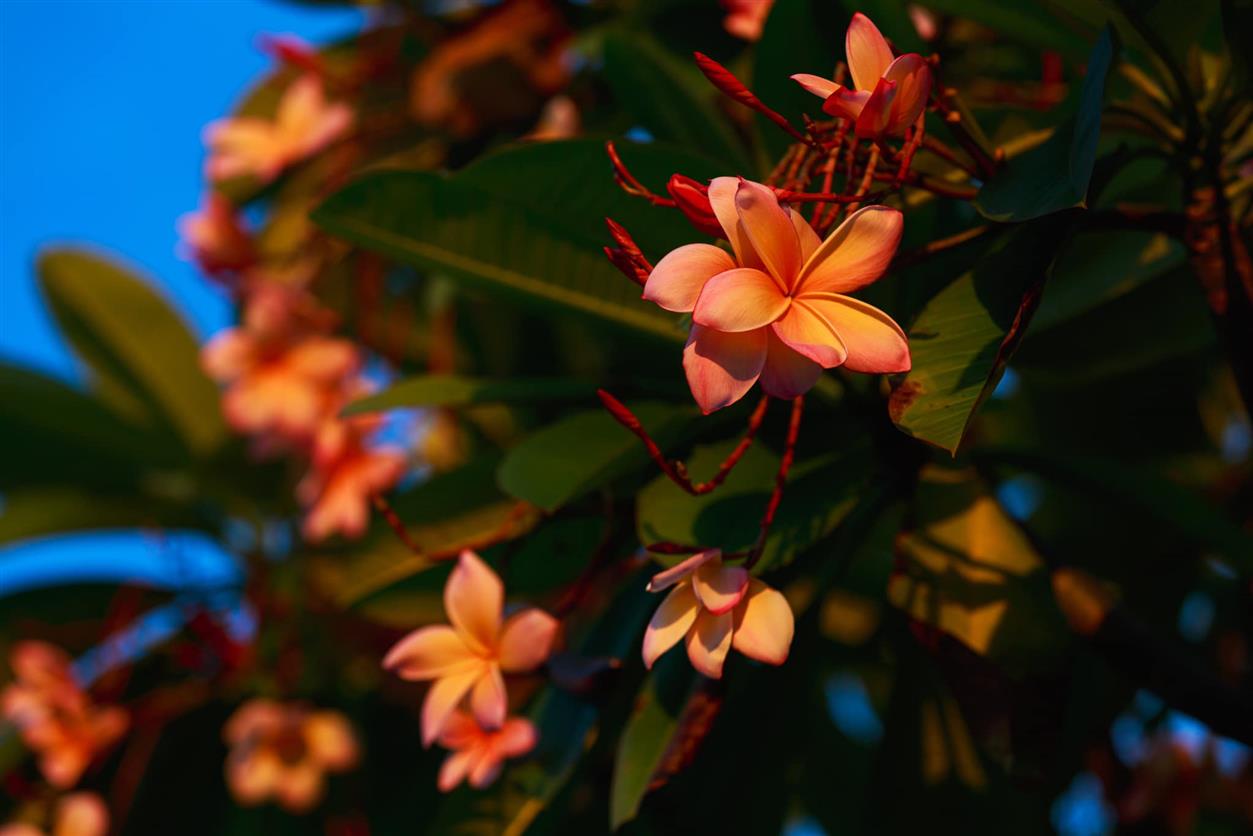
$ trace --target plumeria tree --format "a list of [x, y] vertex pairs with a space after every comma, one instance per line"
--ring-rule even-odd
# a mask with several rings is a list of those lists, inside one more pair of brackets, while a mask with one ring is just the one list
[[235, 303], [236, 323], [199, 346], [150, 280], [90, 249], [46, 250], [36, 265], [48, 305], [90, 378], [80, 390], [13, 366], [0, 369], [2, 541], [117, 528], [210, 536], [238, 563], [237, 581], [211, 587], [75, 586], [25, 591], [3, 600], [9, 670], [0, 703], [5, 836], [125, 833], [642, 833], [1049, 832], [1246, 832], [1253, 818], [1253, 679], [1250, 662], [1253, 531], [1249, 407], [1253, 400], [1253, 105], [1247, 49], [1253, 11], [1244, 2], [879, 0], [419, 3], [373, 3], [363, 30], [333, 44], [263, 37], [273, 70], [205, 132], [204, 201], [178, 222], [184, 254]]

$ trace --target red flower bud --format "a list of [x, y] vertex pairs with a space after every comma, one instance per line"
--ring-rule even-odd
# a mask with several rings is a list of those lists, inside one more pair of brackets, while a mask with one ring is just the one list
[[678, 207], [693, 225], [700, 231], [712, 237], [723, 238], [725, 234], [714, 212], [709, 199], [707, 185], [677, 173], [672, 175], [667, 184], [667, 191], [676, 202]]

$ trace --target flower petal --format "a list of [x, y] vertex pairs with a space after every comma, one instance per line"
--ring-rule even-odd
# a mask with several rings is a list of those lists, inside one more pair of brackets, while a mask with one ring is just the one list
[[481, 659], [467, 643], [458, 631], [448, 625], [433, 625], [416, 629], [390, 649], [381, 665], [405, 680], [428, 680], [453, 672], [469, 664], [476, 664]]
[[848, 370], [872, 374], [905, 372], [910, 369], [911, 363], [908, 339], [898, 324], [885, 313], [871, 305], [851, 297], [834, 294], [806, 296], [805, 304], [815, 309], [833, 326], [847, 348], [848, 356], [844, 365]]
[[310, 714], [304, 724], [303, 733], [310, 756], [320, 766], [331, 771], [341, 771], [351, 768], [357, 761], [359, 756], [357, 741], [350, 724], [344, 716], [334, 711], [317, 711]]
[[741, 604], [735, 611], [733, 645], [736, 650], [753, 659], [773, 665], [782, 664], [787, 658], [794, 631], [794, 618], [791, 608], [784, 596], [761, 581], [753, 578]]
[[240, 803], [246, 805], [257, 804], [269, 797], [274, 791], [281, 767], [279, 760], [268, 748], [248, 748], [231, 750], [226, 763], [226, 781], [233, 797]]
[[482, 789], [493, 783], [500, 774], [503, 764], [503, 759], [500, 753], [489, 746], [469, 770], [469, 784], [476, 789]]
[[451, 623], [473, 649], [485, 652], [494, 650], [498, 641], [503, 604], [503, 585], [497, 574], [473, 551], [464, 549], [445, 586], [444, 603]]
[[689, 386], [698, 405], [705, 414], [730, 405], [742, 398], [757, 380], [766, 360], [767, 329], [737, 333], [727, 333], [693, 324], [684, 352], [683, 364]]
[[846, 59], [855, 85], [858, 90], [872, 90], [890, 65], [893, 59], [891, 48], [873, 22], [861, 12], [854, 14], [846, 33]]
[[643, 298], [655, 303], [664, 309], [676, 312], [688, 312], [692, 310], [706, 282], [715, 275], [735, 268], [735, 262], [724, 250], [709, 244], [689, 244], [675, 249], [660, 260], [651, 273], [644, 287]]
[[75, 792], [65, 796], [57, 803], [52, 836], [106, 836], [109, 824], [108, 808], [99, 796], [91, 792]]
[[482, 740], [484, 734], [472, 715], [462, 710], [454, 710], [446, 720], [443, 729], [439, 737], [439, 744], [445, 748], [454, 749], [465, 749]]
[[481, 756], [482, 751], [477, 748], [451, 752], [446, 758], [440, 768], [437, 780], [437, 787], [442, 792], [448, 793], [463, 781], [473, 766]]
[[305, 760], [281, 770], [276, 780], [275, 791], [279, 804], [290, 812], [303, 813], [313, 808], [322, 797], [325, 785], [324, 773], [314, 765]]
[[781, 341], [772, 329], [768, 329], [768, 348], [766, 361], [762, 369], [760, 380], [764, 392], [776, 398], [790, 399], [806, 392], [815, 384], [822, 372], [822, 365], [798, 353]]
[[505, 623], [501, 634], [498, 660], [502, 670], [509, 673], [519, 673], [533, 670], [545, 662], [549, 656], [559, 627], [558, 620], [542, 610], [531, 608], [514, 614]]
[[736, 207], [743, 227], [756, 252], [781, 289], [789, 288], [795, 280], [802, 263], [797, 235], [786, 210], [781, 207], [773, 190], [761, 184], [741, 179], [736, 192]]
[[515, 717], [508, 720], [494, 738], [492, 744], [503, 756], [508, 758], [519, 757], [528, 753], [535, 747], [538, 741], [538, 736], [535, 726], [525, 718]]
[[276, 702], [263, 698], [255, 698], [249, 700], [238, 708], [227, 721], [223, 728], [223, 739], [230, 744], [238, 744], [248, 739], [266, 735], [278, 729], [284, 723], [285, 711]]
[[841, 86], [832, 80], [811, 74], [799, 73], [789, 77], [798, 83], [808, 92], [825, 99]]
[[696, 553], [675, 565], [654, 575], [647, 585], [647, 592], [658, 592], [667, 589], [694, 572], [705, 563], [713, 559], [721, 557], [721, 549], [707, 549]]
[[785, 207], [796, 231], [800, 247], [802, 264], [806, 262], [812, 254], [821, 244], [821, 240], [815, 230], [796, 207]]
[[720, 561], [706, 564], [697, 569], [692, 578], [692, 585], [695, 595], [705, 610], [716, 615], [730, 611], [738, 604], [744, 595], [748, 585], [749, 578], [747, 570], [741, 566], [730, 567], [722, 565]]
[[723, 229], [727, 239], [731, 244], [738, 266], [762, 269], [764, 265], [746, 234], [736, 207], [736, 195], [739, 185], [739, 179], [735, 177], [718, 177], [711, 181], [708, 191], [708, 196], [714, 213]]
[[471, 707], [477, 722], [483, 729], [498, 729], [504, 722], [507, 712], [507, 692], [500, 666], [496, 664], [489, 664], [485, 672], [476, 682], [471, 694]]
[[904, 130], [916, 121], [926, 106], [932, 86], [932, 73], [929, 65], [923, 57], [915, 53], [909, 53], [895, 59], [884, 74], [884, 78], [897, 84], [895, 96], [893, 100], [886, 130], [888, 134], [897, 135], [903, 134]]
[[201, 367], [208, 376], [217, 382], [228, 382], [244, 374], [256, 363], [256, 340], [241, 329], [237, 328], [229, 328], [218, 333], [202, 348], [200, 356]]
[[642, 650], [642, 657], [646, 668], [650, 669], [658, 658], [682, 639], [692, 626], [700, 611], [699, 603], [690, 584], [682, 584], [677, 587], [667, 596], [654, 614], [646, 630]]
[[829, 322], [812, 308], [800, 300], [796, 300], [782, 319], [773, 324], [772, 328], [776, 336], [795, 351], [826, 368], [833, 368], [842, 364], [847, 356], [847, 351], [841, 339]]
[[895, 209], [876, 205], [862, 208], [849, 217], [827, 237], [807, 261], [802, 271], [797, 290], [797, 297], [802, 298], [809, 292], [850, 293], [875, 281], [886, 271], [899, 245], [903, 229], [903, 214]]
[[833, 116], [855, 122], [859, 117], [871, 95], [870, 91], [853, 90], [848, 88], [840, 87], [827, 98], [823, 105], [823, 111]]
[[877, 139], [887, 134], [891, 116], [892, 106], [896, 95], [897, 83], [886, 79], [880, 79], [862, 109], [855, 124], [855, 133], [860, 138]]
[[732, 645], [733, 614], [729, 612], [717, 615], [701, 611], [693, 628], [688, 632], [686, 644], [689, 659], [696, 670], [706, 676], [716, 679], [721, 678], [724, 661]]
[[436, 679], [428, 691], [422, 710], [422, 733], [423, 745], [428, 747], [440, 736], [450, 715], [463, 698], [480, 679], [489, 673], [487, 662], [468, 670], [460, 671]]
[[[736, 268], [717, 274], [706, 283], [695, 306], [693, 318], [697, 324], [724, 332], [737, 333], [754, 330], [769, 324], [782, 316], [791, 300], [782, 293], [778, 285], [765, 273], [752, 268]], [[796, 238], [795, 232], [788, 220], [789, 234]]]

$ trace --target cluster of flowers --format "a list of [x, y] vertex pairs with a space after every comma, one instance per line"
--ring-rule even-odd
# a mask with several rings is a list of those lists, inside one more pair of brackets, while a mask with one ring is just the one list
[[[119, 707], [97, 705], [75, 677], [70, 658], [61, 650], [44, 642], [26, 641], [15, 644], [10, 659], [14, 680], [0, 692], [0, 715], [17, 730], [24, 744], [35, 753], [41, 774], [56, 789], [63, 792], [76, 786], [92, 762], [122, 736], [130, 723], [127, 712]], [[109, 819], [105, 803], [95, 793], [80, 791], [62, 794], [50, 808], [37, 811], [51, 836], [105, 836]], [[43, 831], [33, 823], [25, 821], [0, 827], [0, 836], [38, 836]]]
[[[309, 285], [319, 272], [321, 256], [305, 237], [283, 254], [262, 254], [231, 204], [220, 191], [210, 191], [201, 210], [182, 219], [180, 225], [185, 246], [205, 272], [228, 283], [243, 310], [240, 324], [217, 335], [203, 350], [202, 361], [208, 374], [226, 386], [221, 407], [232, 428], [252, 438], [257, 453], [285, 453], [306, 457], [310, 466], [296, 493], [307, 510], [301, 533], [309, 541], [320, 541], [336, 533], [349, 537], [361, 536], [368, 524], [371, 496], [392, 487], [405, 472], [407, 460], [403, 451], [370, 443], [380, 420], [375, 417], [338, 418], [342, 405], [365, 392], [361, 351], [353, 342], [330, 335], [335, 318], [309, 293]], [[209, 125], [204, 136], [210, 152], [205, 171], [212, 181], [245, 176], [265, 183], [346, 137], [353, 127], [353, 113], [347, 105], [327, 101], [320, 76], [309, 71], [287, 86], [272, 120], [250, 117], [229, 118]], [[289, 43], [286, 51], [304, 55]]]

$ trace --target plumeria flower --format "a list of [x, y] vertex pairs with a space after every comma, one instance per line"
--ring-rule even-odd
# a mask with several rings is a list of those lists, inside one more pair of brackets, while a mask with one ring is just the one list
[[790, 607], [782, 594], [749, 575], [744, 567], [728, 567], [723, 564], [720, 549], [710, 549], [696, 554], [673, 567], [655, 575], [647, 586], [650, 592], [672, 589], [651, 620], [646, 631], [642, 653], [645, 666], [650, 669], [659, 657], [684, 638], [692, 666], [707, 677], [720, 678], [726, 656], [732, 647], [750, 658], [778, 666], [786, 660], [794, 632], [794, 620]]
[[498, 729], [483, 729], [469, 713], [457, 710], [449, 716], [439, 737], [440, 745], [452, 750], [440, 768], [437, 784], [442, 792], [449, 792], [464, 780], [477, 789], [485, 788], [498, 777], [505, 759], [519, 757], [528, 753], [535, 747], [538, 738], [535, 728], [529, 720], [516, 717], [507, 719]]
[[106, 836], [109, 825], [109, 815], [107, 806], [97, 794], [89, 792], [74, 792], [66, 795], [57, 800], [51, 816], [50, 825], [46, 831], [27, 822], [16, 822], [0, 826], [0, 836]]
[[246, 116], [231, 117], [213, 122], [205, 128], [204, 140], [211, 152], [205, 170], [209, 179], [220, 180], [241, 176], [253, 176], [264, 182], [272, 180], [286, 168], [317, 153], [348, 133], [353, 121], [353, 112], [346, 104], [327, 102], [321, 81], [316, 75], [304, 75], [292, 83], [283, 94], [272, 120]]
[[347, 340], [314, 335], [290, 339], [268, 339], [247, 328], [232, 328], [219, 333], [202, 349], [201, 361], [206, 374], [227, 386], [222, 401], [223, 412], [229, 424], [238, 432], [248, 434], [272, 433], [290, 441], [302, 443], [312, 439], [326, 418], [342, 402], [344, 381], [355, 373], [361, 363], [356, 346]]
[[359, 760], [359, 747], [351, 726], [341, 713], [330, 710], [312, 710], [299, 704], [285, 704], [259, 698], [244, 703], [228, 720], [223, 729], [224, 739], [230, 747], [225, 768], [227, 784], [234, 798], [243, 805], [256, 805], [272, 799], [291, 812], [305, 812], [317, 804], [324, 792], [326, 774], [351, 770]]
[[525, 673], [536, 669], [549, 658], [559, 625], [556, 619], [539, 609], [529, 608], [518, 612], [502, 622], [503, 586], [497, 574], [471, 550], [463, 551], [444, 588], [444, 603], [451, 625], [435, 625], [419, 628], [397, 643], [384, 658], [383, 665], [405, 680], [433, 680], [423, 707], [422, 726], [423, 744], [428, 746], [443, 733], [454, 710], [467, 694], [476, 721], [486, 729], [503, 729], [507, 710], [507, 696], [503, 673]]
[[230, 201], [216, 192], [208, 192], [203, 200], [201, 208], [196, 212], [185, 214], [177, 220], [184, 256], [196, 261], [205, 272], [215, 276], [244, 270], [254, 263], [256, 256], [251, 237], [242, 225]]
[[645, 284], [643, 297], [672, 312], [693, 312], [693, 324], [682, 359], [693, 397], [706, 414], [737, 402], [759, 379], [766, 394], [790, 399], [812, 388], [824, 368], [842, 366], [862, 373], [899, 373], [911, 368], [907, 338], [895, 321], [878, 309], [848, 295], [882, 276], [899, 245], [903, 223], [900, 211], [880, 206], [867, 206], [849, 217], [822, 242], [801, 215], [782, 204], [766, 185], [724, 176], [711, 181], [708, 198], [735, 255], [708, 244], [687, 244], [666, 255], [656, 266]]
[[324, 422], [316, 437], [310, 471], [297, 486], [297, 497], [309, 509], [302, 525], [302, 534], [309, 542], [319, 542], [337, 532], [348, 538], [360, 537], [368, 527], [371, 497], [390, 489], [399, 481], [407, 468], [408, 458], [403, 451], [393, 447], [369, 445], [368, 437], [382, 423], [377, 417], [363, 416], [349, 419], [331, 419]]
[[891, 48], [873, 23], [862, 13], [853, 16], [846, 34], [846, 58], [854, 85], [853, 89], [846, 88], [832, 80], [809, 74], [796, 74], [791, 77], [808, 91], [824, 99], [823, 112], [853, 121], [857, 137], [877, 139], [886, 136], [899, 136], [918, 119], [926, 105], [932, 86], [932, 74], [926, 60], [914, 52], [894, 58]]
[[127, 728], [128, 716], [124, 709], [114, 706], [96, 706], [74, 677], [70, 658], [60, 649], [42, 642], [24, 641], [14, 645], [11, 657], [15, 680], [0, 693], [0, 714], [16, 727], [26, 745], [38, 755], [40, 771], [54, 787], [68, 788], [76, 783], [96, 755], [117, 740]]
[[743, 40], [755, 42], [760, 39], [765, 22], [775, 0], [720, 0], [727, 12], [723, 25], [728, 33]]

